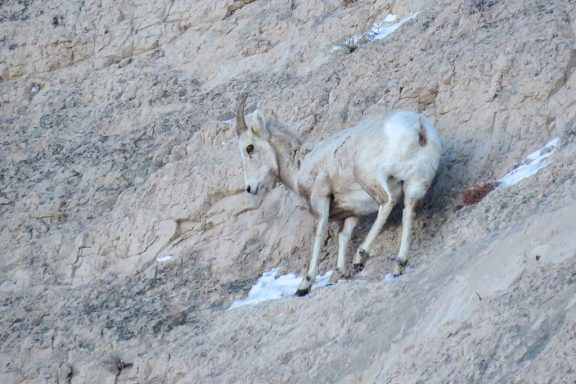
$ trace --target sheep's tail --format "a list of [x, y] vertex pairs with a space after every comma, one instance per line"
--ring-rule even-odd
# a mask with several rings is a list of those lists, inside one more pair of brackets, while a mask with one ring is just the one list
[[427, 142], [426, 129], [423, 122], [421, 117], [419, 117], [419, 122], [420, 126], [418, 134], [419, 140], [419, 145], [422, 147], [426, 146]]

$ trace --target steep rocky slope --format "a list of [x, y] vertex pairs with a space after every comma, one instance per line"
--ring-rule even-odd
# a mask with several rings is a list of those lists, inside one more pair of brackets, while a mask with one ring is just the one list
[[[576, 109], [576, 3], [570, 0], [352, 1], [129, 1], [62, 2], [7, 0], [0, 7], [0, 301], [0, 382], [5, 383], [261, 383], [541, 382], [572, 383], [576, 382], [576, 212], [575, 197]], [[318, 140], [374, 114], [397, 108], [417, 109], [435, 122], [445, 149], [437, 178], [417, 215], [409, 274], [386, 282], [398, 245], [400, 215], [397, 209], [377, 241], [375, 256], [368, 261], [366, 275], [314, 291], [305, 298], [290, 298], [227, 311], [232, 301], [244, 297], [259, 275], [275, 266], [286, 272], [304, 272], [308, 259], [314, 220], [282, 185], [257, 198], [246, 194], [233, 127], [233, 112], [242, 93], [250, 95], [249, 110], [257, 106], [309, 140]], [[462, 193], [471, 186], [498, 179], [555, 136], [561, 139], [546, 168], [516, 185], [498, 188], [476, 205], [462, 206]], [[344, 51], [332, 49], [391, 14], [403, 17], [421, 12], [388, 37]], [[337, 224], [332, 224], [320, 267], [323, 272], [335, 266]], [[373, 216], [356, 229], [350, 253], [366, 235]]]

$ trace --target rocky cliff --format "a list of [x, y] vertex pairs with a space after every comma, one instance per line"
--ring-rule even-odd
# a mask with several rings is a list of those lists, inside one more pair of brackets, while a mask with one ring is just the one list
[[[571, 0], [498, 0], [414, 1], [368, 0], [81, 1], [6, 0], [0, 6], [0, 383], [574, 383], [576, 354], [576, 163], [576, 3]], [[445, 148], [436, 180], [416, 215], [409, 273], [387, 282], [399, 244], [400, 212], [397, 208], [379, 238], [364, 275], [316, 290], [304, 298], [291, 297], [227, 311], [232, 301], [243, 298], [261, 274], [276, 266], [283, 272], [305, 272], [312, 240], [313, 218], [287, 189], [280, 185], [257, 197], [246, 194], [233, 127], [233, 113], [242, 94], [250, 94], [249, 110], [258, 107], [308, 140], [319, 140], [377, 113], [403, 107], [421, 112], [434, 121]], [[476, 204], [463, 205], [462, 194], [474, 186], [500, 179], [552, 138], [559, 138], [544, 168], [517, 184], [497, 188]], [[331, 225], [319, 269], [324, 272], [335, 267], [338, 224]], [[369, 32], [394, 16], [409, 19], [384, 39], [372, 39]], [[359, 245], [375, 217], [369, 217], [356, 229], [349, 252]]]

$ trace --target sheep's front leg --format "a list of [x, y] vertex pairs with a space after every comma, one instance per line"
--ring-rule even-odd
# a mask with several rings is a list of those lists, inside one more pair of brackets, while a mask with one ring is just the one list
[[350, 217], [345, 220], [342, 229], [339, 234], [339, 242], [338, 255], [337, 268], [332, 274], [330, 278], [330, 284], [334, 284], [343, 276], [347, 276], [346, 265], [346, 250], [353, 231], [359, 220], [357, 217]]
[[297, 296], [303, 296], [309, 293], [312, 285], [317, 275], [317, 267], [321, 246], [327, 230], [329, 213], [330, 199], [328, 198], [319, 198], [314, 203], [313, 207], [318, 219], [315, 238], [309, 268], [307, 274], [303, 279], [296, 293]]

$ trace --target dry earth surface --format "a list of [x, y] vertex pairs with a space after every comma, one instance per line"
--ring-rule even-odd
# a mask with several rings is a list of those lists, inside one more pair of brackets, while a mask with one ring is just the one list
[[[434, 1], [355, 0], [93, 1], [1, 0], [0, 6], [0, 383], [576, 383], [576, 357], [576, 2], [572, 0], [474, 0]], [[312, 240], [313, 219], [282, 185], [257, 198], [246, 194], [233, 127], [233, 112], [242, 94], [250, 94], [249, 110], [257, 106], [310, 141], [320, 139], [374, 114], [402, 107], [420, 111], [435, 122], [445, 148], [436, 180], [416, 215], [409, 273], [392, 281], [384, 281], [399, 246], [400, 210], [396, 209], [377, 241], [366, 275], [313, 291], [305, 298], [292, 297], [227, 311], [233, 301], [244, 297], [260, 275], [276, 266], [285, 272], [305, 272]], [[499, 178], [554, 136], [561, 140], [547, 167], [516, 185], [494, 190], [476, 205], [463, 206], [462, 193], [469, 187]], [[368, 29], [391, 13], [403, 17], [421, 12], [386, 39], [369, 42], [347, 52], [332, 50], [333, 45]], [[321, 272], [334, 268], [338, 225], [333, 223], [322, 255]], [[356, 231], [349, 252], [359, 245], [375, 217], [368, 217]], [[173, 256], [161, 264], [157, 257]]]

